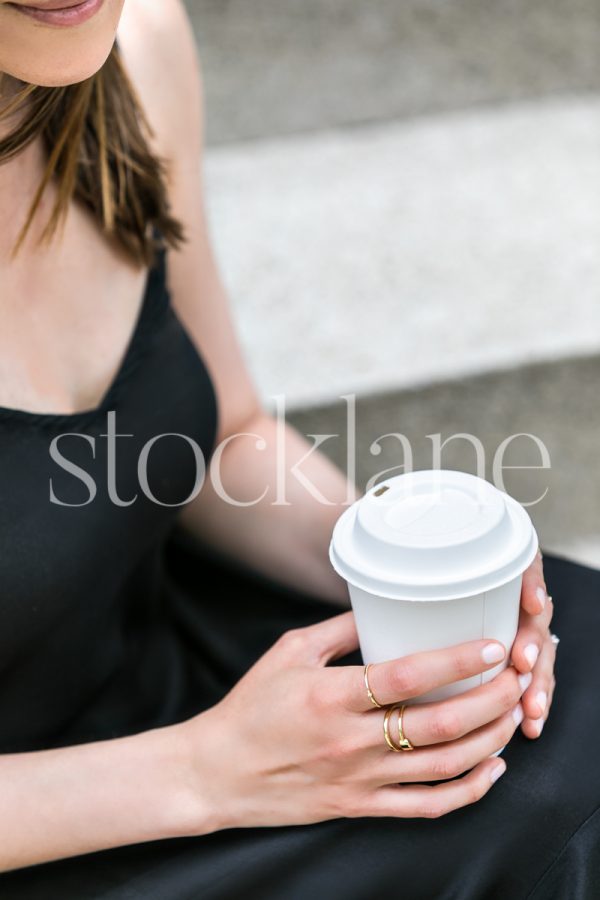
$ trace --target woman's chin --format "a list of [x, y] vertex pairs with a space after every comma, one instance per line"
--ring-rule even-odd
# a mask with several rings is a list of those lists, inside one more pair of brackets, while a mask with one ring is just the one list
[[93, 55], [80, 60], [71, 60], [67, 63], [63, 61], [59, 64], [53, 59], [44, 60], [44, 59], [33, 60], [29, 63], [22, 59], [18, 65], [6, 64], [3, 70], [9, 75], [23, 82], [44, 87], [61, 87], [79, 83], [91, 77], [99, 71], [105, 62], [112, 47], [111, 43], [103, 54], [96, 51]]
[[56, 73], [52, 72], [36, 73], [32, 73], [27, 77], [21, 77], [24, 82], [42, 87], [64, 87], [80, 83], [93, 76], [102, 66], [92, 69], [84, 68], [71, 72], [64, 72]]

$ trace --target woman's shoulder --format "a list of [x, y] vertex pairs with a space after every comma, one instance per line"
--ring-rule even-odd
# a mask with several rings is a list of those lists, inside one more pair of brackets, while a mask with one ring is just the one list
[[194, 33], [183, 0], [155, 0], [151, 4], [145, 0], [127, 0], [118, 28], [117, 37], [121, 55], [155, 135], [153, 140], [154, 150], [168, 158], [188, 153], [200, 154], [202, 147], [202, 91], [200, 66]]

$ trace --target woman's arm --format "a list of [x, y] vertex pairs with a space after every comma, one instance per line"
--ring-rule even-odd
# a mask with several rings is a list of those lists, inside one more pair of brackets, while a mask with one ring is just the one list
[[[334, 523], [344, 508], [349, 486], [343, 474], [318, 450], [311, 452], [311, 444], [290, 425], [285, 425], [260, 411], [242, 425], [243, 436], [232, 437], [212, 463], [212, 468], [198, 497], [183, 511], [182, 520], [189, 529], [205, 542], [283, 583], [347, 607], [350, 603], [345, 582], [335, 573], [328, 559], [328, 546]], [[308, 487], [295, 475], [294, 466], [301, 462], [297, 469], [307, 481]], [[281, 468], [278, 478], [278, 460]]]
[[[0, 756], [0, 872], [118, 846], [183, 835], [209, 833], [219, 827], [217, 817], [202, 792], [202, 779], [196, 778], [192, 786], [189, 744], [180, 726], [171, 726], [128, 737], [58, 749]], [[207, 712], [195, 717], [194, 727], [198, 729], [194, 766], [202, 766], [201, 753]]]

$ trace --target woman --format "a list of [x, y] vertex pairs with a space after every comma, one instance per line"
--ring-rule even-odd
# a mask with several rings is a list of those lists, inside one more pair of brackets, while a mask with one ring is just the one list
[[[330, 502], [322, 503], [290, 473], [310, 447], [290, 426], [282, 434], [261, 407], [240, 352], [207, 236], [198, 163], [202, 150], [201, 91], [193, 38], [180, 0], [114, 0], [0, 2], [0, 193], [0, 368], [0, 525], [2, 534], [0, 668], [0, 892], [3, 898], [230, 898], [387, 897], [393, 889], [409, 897], [591, 896], [595, 867], [579, 866], [575, 894], [559, 893], [590, 838], [600, 791], [597, 772], [585, 764], [597, 735], [587, 680], [598, 672], [592, 645], [598, 579], [579, 567], [550, 558], [546, 576], [563, 605], [556, 617], [568, 638], [561, 663], [568, 668], [569, 700], [539, 740], [553, 700], [555, 644], [548, 629], [553, 610], [539, 556], [524, 578], [520, 626], [509, 667], [493, 681], [458, 698], [407, 710], [403, 726], [416, 752], [392, 754], [382, 739], [381, 713], [367, 693], [347, 591], [326, 560], [328, 539], [349, 491], [344, 476], [317, 452], [303, 462], [303, 473]], [[476, 642], [373, 666], [368, 675], [371, 694], [383, 706], [495, 665], [506, 649], [491, 641]], [[285, 502], [274, 503], [277, 445], [286, 454]], [[198, 491], [199, 452], [219, 465]], [[510, 775], [492, 789], [508, 763]], [[513, 737], [501, 759], [493, 754]]]

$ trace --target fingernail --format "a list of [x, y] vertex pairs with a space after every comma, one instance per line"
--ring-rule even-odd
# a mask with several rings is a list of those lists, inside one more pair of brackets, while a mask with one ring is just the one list
[[523, 709], [520, 703], [513, 708], [512, 715], [514, 721], [517, 727], [523, 720], [524, 716]]
[[536, 590], [536, 596], [540, 603], [542, 609], [544, 608], [546, 601], [547, 596], [545, 591], [543, 587], [539, 586]]
[[532, 680], [532, 673], [530, 672], [528, 673], [522, 674], [518, 676], [518, 679], [522, 694], [528, 688]]
[[547, 695], [545, 691], [541, 691], [536, 694], [536, 701], [541, 710], [542, 714], [544, 713], [546, 708], [547, 702]]
[[506, 762], [501, 761], [492, 769], [490, 775], [490, 779], [492, 783], [496, 782], [504, 773], [506, 770]]
[[527, 645], [524, 649], [524, 654], [527, 660], [532, 667], [534, 666], [537, 660], [539, 653], [538, 646], [532, 643]]
[[505, 653], [504, 647], [498, 643], [490, 643], [482, 648], [481, 654], [483, 661], [487, 663], [499, 662], [504, 659]]

